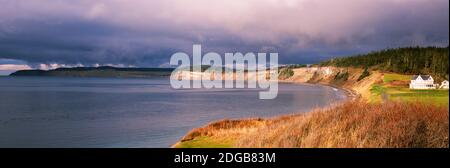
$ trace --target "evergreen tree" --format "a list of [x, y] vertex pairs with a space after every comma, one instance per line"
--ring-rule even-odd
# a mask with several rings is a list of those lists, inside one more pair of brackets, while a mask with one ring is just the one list
[[340, 58], [335, 58], [321, 63], [320, 65], [325, 66], [350, 67], [369, 67], [369, 68], [383, 71], [407, 74], [430, 74], [442, 78], [448, 79], [449, 63], [448, 65], [449, 57], [449, 52], [448, 47], [444, 48], [434, 47], [408, 47], [404, 48], [400, 48], [383, 50], [366, 54]]

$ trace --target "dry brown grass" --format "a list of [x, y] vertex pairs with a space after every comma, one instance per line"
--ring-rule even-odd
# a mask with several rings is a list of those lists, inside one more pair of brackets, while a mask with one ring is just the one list
[[[178, 143], [173, 146], [175, 147], [180, 143], [198, 140], [204, 137], [212, 138], [216, 142], [222, 141], [229, 143], [233, 147], [259, 147], [282, 148], [314, 148], [318, 147], [323, 148], [333, 147], [344, 148], [405, 148], [428, 147], [432, 148], [449, 147], [449, 114], [448, 107], [422, 103], [390, 102], [379, 104], [367, 103], [360, 100], [355, 100], [340, 104], [332, 107], [314, 110], [312, 112], [295, 115], [283, 116], [271, 119], [223, 120], [211, 123], [204, 127], [195, 129], [190, 132]], [[202, 143], [212, 143], [206, 141]]]
[[380, 147], [395, 148], [418, 147], [449, 147], [449, 114], [448, 107], [441, 107], [420, 103], [388, 102], [381, 104], [370, 104], [360, 101], [350, 101], [334, 108], [322, 109], [316, 110], [305, 115], [289, 117], [280, 122], [272, 122], [264, 125], [251, 133], [241, 135], [235, 143], [236, 147], [305, 147], [309, 148], [314, 147], [358, 147], [367, 148]]
[[[297, 115], [291, 115], [281, 116], [273, 119], [251, 118], [252, 119], [232, 120], [226, 119], [222, 120], [213, 122], [203, 127], [193, 129], [189, 132], [178, 142], [171, 147], [178, 147], [182, 143], [186, 142], [193, 141], [200, 139], [203, 137], [208, 137], [214, 139], [218, 141], [222, 141], [225, 143], [232, 142], [230, 145], [234, 146], [234, 142], [238, 141], [242, 135], [247, 135], [252, 133], [256, 131], [261, 128], [278, 123], [283, 122], [290, 120], [294, 117], [304, 114], [299, 114]], [[206, 145], [217, 146], [214, 144], [208, 144]], [[211, 143], [209, 142], [203, 142], [206, 143]], [[203, 144], [202, 142], [199, 143]]]
[[232, 120], [224, 119], [226, 120], [222, 120], [214, 122], [213, 122], [204, 127], [198, 128], [196, 128], [187, 133], [180, 141], [182, 142], [187, 141], [203, 136], [215, 136], [226, 135], [228, 138], [245, 133], [247, 133], [254, 129], [262, 126], [267, 124], [268, 120], [260, 119], [250, 119], [236, 120]]

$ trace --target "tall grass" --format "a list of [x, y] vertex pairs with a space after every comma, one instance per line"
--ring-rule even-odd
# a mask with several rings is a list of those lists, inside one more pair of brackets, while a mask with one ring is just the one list
[[309, 148], [314, 147], [335, 147], [352, 148], [357, 147], [366, 148], [383, 147], [387, 148], [432, 147], [449, 147], [449, 114], [448, 107], [436, 106], [419, 102], [387, 102], [380, 104], [372, 104], [359, 101], [349, 101], [333, 108], [323, 109], [316, 110], [305, 115], [295, 116], [283, 119], [282, 122], [268, 122], [254, 131], [240, 135], [235, 144], [236, 147], [305, 147]]

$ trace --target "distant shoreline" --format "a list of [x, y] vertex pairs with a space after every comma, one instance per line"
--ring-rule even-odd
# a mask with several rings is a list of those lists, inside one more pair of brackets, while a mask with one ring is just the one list
[[51, 70], [24, 70], [16, 71], [8, 76], [48, 76], [69, 77], [126, 77], [141, 78], [159, 76], [170, 76], [174, 68], [122, 68], [106, 66], [100, 67], [86, 67], [64, 68], [59, 68]]

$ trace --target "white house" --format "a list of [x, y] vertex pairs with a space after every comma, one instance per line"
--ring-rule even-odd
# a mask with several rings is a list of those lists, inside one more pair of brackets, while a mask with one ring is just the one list
[[445, 80], [442, 82], [441, 83], [441, 84], [439, 88], [442, 89], [449, 89], [449, 81]]
[[437, 84], [434, 84], [434, 79], [429, 75], [413, 75], [412, 79], [410, 83], [410, 89], [435, 89], [437, 88]]

